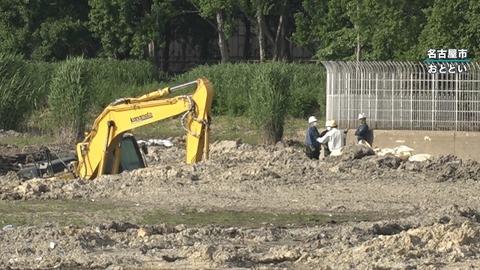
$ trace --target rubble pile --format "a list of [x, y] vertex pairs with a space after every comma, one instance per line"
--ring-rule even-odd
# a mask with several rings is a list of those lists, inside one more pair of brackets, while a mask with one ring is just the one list
[[[0, 268], [22, 269], [275, 269], [473, 269], [480, 264], [480, 201], [479, 163], [471, 160], [461, 160], [453, 156], [433, 156], [427, 160], [419, 162], [390, 153], [379, 155], [361, 146], [346, 147], [343, 156], [333, 157], [318, 161], [306, 159], [302, 146], [291, 142], [280, 142], [273, 146], [255, 146], [236, 141], [218, 141], [211, 144], [211, 160], [191, 165], [184, 164], [185, 150], [184, 145], [151, 144], [146, 156], [148, 167], [144, 169], [102, 176], [90, 181], [83, 180], [41, 179], [23, 180], [12, 171], [0, 176], [0, 205], [5, 209], [21, 209], [21, 205], [41, 202], [42, 206], [53, 202], [86, 204], [91, 203], [91, 211], [74, 213], [88, 222], [82, 225], [61, 225], [53, 218], [47, 223], [31, 225], [39, 213], [25, 212], [27, 224], [16, 224], [10, 221], [8, 211], [2, 217]], [[332, 218], [331, 222], [319, 222], [314, 225], [276, 223], [276, 218], [260, 226], [187, 225], [166, 220], [155, 224], [144, 224], [133, 220], [126, 214], [112, 221], [107, 212], [95, 212], [95, 202], [108, 203], [120, 208], [128, 204], [141, 214], [167, 212], [182, 216], [186, 211], [209, 214], [218, 211], [233, 211], [241, 213], [267, 213], [276, 217], [291, 213], [313, 213]], [[342, 214], [347, 221], [334, 221], [333, 217]], [[63, 209], [58, 209], [58, 215], [64, 215]]]

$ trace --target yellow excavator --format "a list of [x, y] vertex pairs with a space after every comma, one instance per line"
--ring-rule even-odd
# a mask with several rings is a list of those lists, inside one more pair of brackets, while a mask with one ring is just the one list
[[[213, 88], [211, 82], [204, 77], [197, 80], [176, 86], [159, 89], [135, 98], [121, 98], [109, 104], [96, 119], [90, 132], [86, 134], [85, 139], [76, 145], [76, 157], [43, 161], [22, 169], [17, 173], [24, 178], [31, 178], [47, 176], [57, 176], [63, 178], [72, 178], [79, 177], [85, 179], [92, 179], [105, 174], [116, 174], [126, 170], [132, 170], [145, 167], [145, 162], [139, 146], [136, 140], [130, 132], [133, 129], [169, 118], [181, 115], [181, 123], [186, 133], [186, 163], [191, 164], [209, 158], [209, 130], [211, 118], [211, 110], [213, 95]], [[166, 98], [169, 93], [196, 85], [195, 91], [187, 95], [182, 95]]]

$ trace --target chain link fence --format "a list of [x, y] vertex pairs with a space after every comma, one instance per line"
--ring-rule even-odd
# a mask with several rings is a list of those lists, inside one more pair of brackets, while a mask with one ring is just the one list
[[[435, 63], [413, 62], [340, 62], [325, 61], [321, 63], [326, 67], [327, 73], [326, 96], [326, 119], [336, 119], [341, 128], [356, 127], [358, 113], [366, 114], [369, 126], [375, 129], [415, 130], [480, 131], [480, 67], [478, 63]], [[432, 73], [434, 66], [436, 73]]]

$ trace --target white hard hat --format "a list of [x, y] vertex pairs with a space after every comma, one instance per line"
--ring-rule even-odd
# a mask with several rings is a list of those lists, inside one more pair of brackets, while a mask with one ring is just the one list
[[330, 127], [330, 121], [327, 120], [325, 123], [325, 127]]
[[310, 116], [308, 120], [308, 122], [309, 124], [315, 122], [317, 122], [317, 120], [314, 116]]
[[365, 114], [361, 113], [358, 115], [358, 120], [363, 119], [367, 118], [366, 117]]

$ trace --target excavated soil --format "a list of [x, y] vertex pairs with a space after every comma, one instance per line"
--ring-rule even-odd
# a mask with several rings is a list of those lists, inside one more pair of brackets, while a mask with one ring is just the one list
[[[170, 225], [166, 224], [149, 225], [133, 223], [129, 220], [108, 220], [96, 215], [88, 226], [62, 226], [51, 223], [34, 226], [5, 226], [0, 233], [0, 268], [15, 269], [470, 269], [480, 269], [480, 199], [480, 163], [470, 160], [461, 160], [453, 156], [435, 156], [430, 160], [422, 162], [408, 162], [391, 155], [383, 156], [370, 155], [359, 146], [348, 146], [345, 156], [316, 161], [306, 160], [301, 147], [285, 142], [270, 147], [254, 146], [232, 141], [221, 141], [212, 144], [210, 161], [194, 165], [183, 164], [185, 151], [181, 143], [169, 148], [158, 146], [150, 147], [147, 157], [149, 168], [119, 174], [99, 177], [93, 181], [36, 179], [25, 181], [11, 171], [0, 176], [0, 197], [4, 201], [31, 200], [98, 200], [142, 205], [142, 209], [156, 209], [180, 213], [185, 209], [208, 213], [222, 210], [280, 213], [369, 214], [374, 213], [379, 219], [372, 221], [351, 220], [347, 222], [328, 222], [313, 226], [283, 225], [267, 224], [259, 228], [239, 227]], [[3, 154], [13, 148], [2, 145]]]

